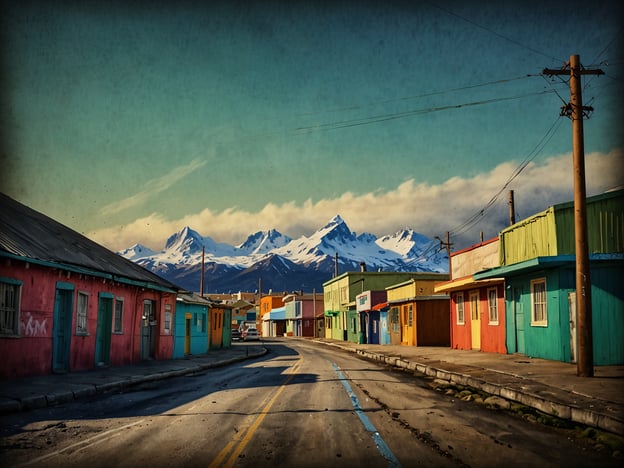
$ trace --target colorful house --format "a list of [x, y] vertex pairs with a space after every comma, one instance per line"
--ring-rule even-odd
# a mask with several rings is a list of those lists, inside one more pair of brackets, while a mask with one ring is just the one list
[[391, 324], [398, 323], [398, 326], [393, 326], [390, 331], [392, 344], [400, 344], [406, 346], [448, 346], [450, 342], [449, 307], [449, 296], [445, 294], [434, 294], [435, 283], [449, 279], [449, 274], [433, 273], [421, 273], [405, 282], [386, 287], [387, 299], [390, 310]]
[[356, 310], [360, 318], [360, 329], [362, 333], [360, 342], [370, 344], [380, 344], [380, 307], [374, 308], [380, 304], [387, 305], [387, 295], [386, 290], [378, 291], [372, 291], [368, 290], [356, 296]]
[[174, 330], [174, 347], [173, 358], [182, 358], [189, 355], [202, 354], [208, 352], [208, 335], [209, 325], [208, 320], [209, 300], [197, 294], [186, 292], [184, 293], [178, 293], [177, 300]]
[[[284, 307], [283, 295], [270, 294], [261, 296], [259, 303], [259, 314], [256, 318], [257, 322], [262, 326], [258, 326], [259, 333], [264, 334], [264, 322], [265, 324], [264, 316], [269, 313], [274, 309]], [[285, 327], [281, 334], [285, 333]], [[270, 336], [276, 336], [275, 334]]]
[[286, 333], [286, 306], [282, 307], [278, 307], [263, 315], [263, 336], [272, 337], [284, 336]]
[[477, 350], [507, 354], [505, 319], [505, 283], [503, 278], [475, 279], [474, 274], [499, 265], [499, 239], [495, 238], [450, 254], [452, 280], [436, 284], [435, 293], [447, 293], [451, 295], [450, 308], [450, 346], [454, 349]]
[[318, 312], [323, 312], [324, 305], [323, 294], [316, 294], [289, 294], [283, 297], [283, 301], [285, 305], [286, 333], [289, 336], [315, 337], [315, 332], [316, 322], [315, 318]]
[[[576, 362], [576, 332], [574, 204], [570, 202], [553, 206], [505, 229], [500, 234], [500, 266], [475, 274], [477, 281], [505, 277], [506, 341], [508, 352], [567, 362]], [[586, 199], [592, 307], [593, 356], [595, 365], [624, 365], [624, 254], [624, 190], [617, 190]]]
[[[356, 305], [356, 296], [367, 290], [381, 290], [391, 285], [400, 283], [424, 275], [419, 272], [368, 272], [364, 266], [360, 272], [347, 272], [328, 281], [323, 284], [324, 294], [326, 329], [326, 337], [334, 339], [359, 343], [360, 339], [361, 327]], [[439, 278], [439, 274], [433, 273], [433, 277]]]
[[177, 287], [153, 273], [122, 257], [48, 217], [0, 193], [0, 356], [0, 376], [4, 378], [91, 369], [100, 366], [119, 366], [146, 359], [170, 359], [173, 355], [173, 322], [175, 314]]
[[212, 350], [224, 348], [231, 346], [231, 330], [232, 314], [231, 305], [225, 303], [210, 301], [208, 307], [208, 321], [209, 325], [208, 342], [208, 349]]

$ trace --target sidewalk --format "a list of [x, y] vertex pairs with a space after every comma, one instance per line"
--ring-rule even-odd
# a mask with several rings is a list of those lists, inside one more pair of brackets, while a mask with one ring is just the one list
[[417, 347], [394, 345], [369, 345], [319, 338], [313, 340], [351, 351], [371, 359], [418, 372], [452, 383], [465, 385], [539, 410], [548, 414], [624, 436], [624, 366], [595, 366], [593, 378], [578, 377], [576, 364], [533, 358], [518, 354], [508, 355], [476, 351], [456, 350], [445, 347]]
[[162, 361], [152, 360], [121, 367], [114, 367], [85, 371], [10, 379], [0, 380], [0, 414], [23, 411], [50, 406], [128, 387], [132, 385], [193, 373], [216, 367], [223, 366], [264, 355], [268, 351], [259, 343], [215, 350], [203, 355], [192, 356], [187, 359], [166, 360]]
[[[444, 347], [414, 347], [387, 345], [367, 345], [327, 339], [293, 338], [277, 338], [276, 342], [294, 339], [310, 340], [356, 353], [364, 357], [409, 370], [418, 372], [452, 383], [465, 385], [539, 410], [545, 413], [624, 436], [624, 366], [595, 366], [595, 376], [591, 378], [577, 377], [575, 364], [531, 358], [523, 355], [506, 355], [473, 351], [455, 350]], [[162, 361], [147, 361], [127, 366], [80, 372], [4, 380], [0, 382], [0, 414], [49, 406], [114, 390], [119, 390], [132, 385], [201, 371], [263, 355], [267, 352], [261, 342], [212, 351], [208, 354], [181, 359]]]

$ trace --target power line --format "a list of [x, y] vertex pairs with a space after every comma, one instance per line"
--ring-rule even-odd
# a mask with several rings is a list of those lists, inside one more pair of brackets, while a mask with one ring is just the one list
[[470, 19], [465, 17], [445, 8], [431, 2], [427, 1], [426, 3], [450, 15], [458, 18], [474, 26], [490, 33], [513, 44], [537, 54], [550, 59], [556, 62], [562, 62], [562, 61], [552, 56], [524, 44], [516, 40], [499, 33], [480, 24]]
[[428, 97], [436, 96], [483, 87], [507, 83], [528, 78], [542, 76], [541, 74], [526, 74], [526, 75], [510, 78], [501, 79], [478, 84], [468, 85], [420, 94], [377, 101], [366, 104], [356, 105], [300, 114], [300, 116], [310, 116], [319, 114], [357, 110], [375, 106], [398, 102], [402, 102], [420, 99]]
[[528, 165], [532, 161], [537, 157], [556, 132], [561, 124], [562, 120], [557, 115], [557, 118], [532, 150], [516, 168], [509, 177], [497, 193], [490, 199], [486, 205], [471, 216], [465, 221], [452, 229], [450, 233], [456, 236], [465, 232], [474, 226], [480, 218], [484, 216], [486, 212], [496, 201], [500, 195], [509, 185]]
[[513, 100], [552, 93], [552, 90], [527, 93], [528, 94], [489, 99], [445, 106], [424, 108], [388, 114], [384, 114], [356, 119], [352, 119], [296, 128], [292, 131], [297, 134], [307, 134], [316, 131], [326, 131], [366, 125], [405, 118], [429, 113], [482, 105]]

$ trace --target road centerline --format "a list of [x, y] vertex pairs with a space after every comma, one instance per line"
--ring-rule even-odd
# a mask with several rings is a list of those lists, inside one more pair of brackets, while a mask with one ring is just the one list
[[[222, 449], [209, 466], [209, 468], [214, 468], [222, 466], [229, 467], [233, 466], [238, 457], [247, 445], [277, 399], [295, 376], [303, 360], [303, 355], [298, 360], [292, 367], [289, 374], [285, 380], [277, 390], [270, 400], [264, 405], [250, 425], [243, 431], [241, 431]], [[223, 462], [228, 455], [227, 461]]]
[[350, 398], [356, 414], [362, 423], [366, 431], [370, 432], [374, 442], [380, 453], [388, 462], [388, 466], [394, 468], [400, 468], [401, 464], [381, 436], [361, 407], [359, 400], [353, 391], [346, 377], [338, 365], [330, 361], [333, 368]]

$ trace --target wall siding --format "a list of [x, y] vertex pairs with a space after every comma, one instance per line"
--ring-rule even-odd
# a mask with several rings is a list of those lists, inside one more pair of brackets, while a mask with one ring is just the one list
[[[624, 253], [624, 191], [610, 192], [591, 198], [587, 200], [587, 211], [588, 245], [589, 253]], [[560, 254], [575, 254], [574, 208], [573, 203], [555, 206], [556, 228]]]
[[500, 232], [501, 245], [500, 243], [500, 265], [509, 265], [540, 256], [554, 256], [558, 255], [557, 242], [554, 219], [554, 210], [551, 208], [543, 212], [533, 216], [520, 223], [514, 225]]
[[[172, 358], [172, 336], [163, 332], [163, 316], [164, 304], [170, 304], [175, 315], [175, 295], [149, 290], [86, 275], [77, 274], [16, 261], [0, 264], [0, 276], [23, 281], [20, 309], [20, 338], [0, 338], [3, 359], [0, 363], [0, 377], [11, 377], [52, 373], [53, 326], [56, 285], [59, 281], [72, 285], [73, 295], [70, 341], [69, 371], [92, 369], [95, 365], [95, 353], [97, 332], [98, 300], [100, 293], [112, 294], [115, 299], [122, 297], [124, 301], [121, 333], [111, 332], [109, 365], [114, 366], [126, 365], [140, 360], [140, 321], [143, 299], [156, 300], [156, 317], [159, 332], [155, 338], [155, 358], [160, 359]], [[87, 335], [76, 335], [76, 299], [79, 292], [88, 293]]]
[[594, 362], [598, 365], [624, 365], [624, 287], [624, 265], [620, 261], [617, 265], [601, 265], [592, 268], [590, 272], [592, 284], [592, 321]]

